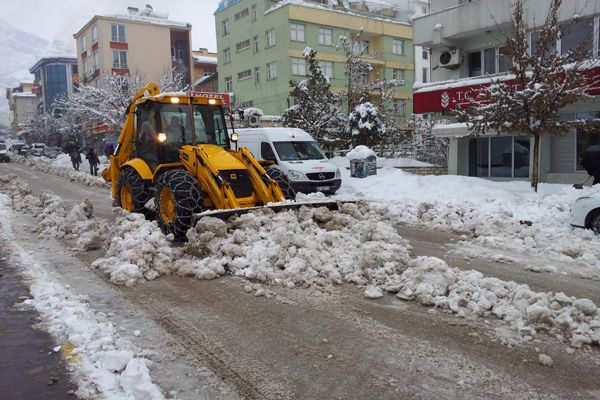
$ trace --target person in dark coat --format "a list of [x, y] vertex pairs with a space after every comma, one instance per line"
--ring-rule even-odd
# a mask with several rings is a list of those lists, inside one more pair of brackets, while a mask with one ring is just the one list
[[99, 160], [98, 156], [93, 148], [91, 148], [87, 154], [86, 157], [87, 161], [88, 160], [90, 167], [90, 171], [91, 175], [96, 176], [98, 171]]
[[580, 164], [585, 168], [589, 175], [593, 176], [594, 179], [592, 185], [600, 184], [600, 146], [590, 146], [586, 151], [582, 152], [579, 156]]
[[77, 171], [79, 171], [79, 167], [81, 162], [82, 162], [81, 155], [78, 148], [75, 146], [73, 146], [69, 154], [72, 162], [73, 168]]

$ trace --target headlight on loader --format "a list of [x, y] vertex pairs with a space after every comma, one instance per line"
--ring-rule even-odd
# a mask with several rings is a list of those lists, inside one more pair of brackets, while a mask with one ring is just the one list
[[163, 132], [159, 133], [158, 132], [157, 139], [160, 144], [161, 143], [165, 143], [167, 139], [167, 134]]

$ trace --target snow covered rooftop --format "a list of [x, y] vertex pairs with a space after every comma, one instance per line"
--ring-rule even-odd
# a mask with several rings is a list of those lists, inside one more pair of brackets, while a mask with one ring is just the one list
[[194, 61], [199, 63], [212, 64], [217, 65], [218, 61], [217, 57], [206, 56], [200, 55], [194, 55], [193, 58]]
[[102, 17], [117, 19], [126, 20], [134, 22], [149, 23], [149, 24], [160, 25], [182, 28], [191, 28], [191, 24], [187, 22], [182, 22], [170, 20], [166, 18], [159, 18], [155, 17], [138, 15], [111, 14], [107, 14]]
[[14, 97], [28, 97], [32, 98], [37, 97], [37, 94], [29, 92], [18, 92], [11, 95]]

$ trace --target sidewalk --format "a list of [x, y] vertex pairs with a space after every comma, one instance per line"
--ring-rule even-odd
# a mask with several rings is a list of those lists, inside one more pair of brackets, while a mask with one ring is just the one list
[[76, 385], [71, 383], [61, 355], [52, 351], [55, 346], [49, 334], [33, 328], [38, 321], [38, 315], [32, 311], [20, 311], [13, 305], [22, 301], [23, 297], [29, 295], [27, 287], [22, 283], [15, 270], [7, 261], [2, 260], [5, 256], [5, 242], [0, 240], [0, 399], [11, 400], [48, 400], [77, 399], [72, 393], [76, 390]]

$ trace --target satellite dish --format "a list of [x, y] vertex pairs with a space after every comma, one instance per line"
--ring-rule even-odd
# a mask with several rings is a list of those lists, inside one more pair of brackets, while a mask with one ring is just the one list
[[153, 8], [150, 4], [146, 4], [145, 7], [145, 8], [149, 10], [153, 10]]
[[349, 9], [350, 7], [348, 0], [343, 0], [342, 3], [344, 8]]

